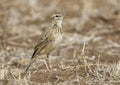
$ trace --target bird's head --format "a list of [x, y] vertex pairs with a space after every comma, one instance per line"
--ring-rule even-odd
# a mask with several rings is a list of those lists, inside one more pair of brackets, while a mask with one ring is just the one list
[[51, 16], [51, 20], [52, 24], [60, 26], [62, 25], [63, 17], [63, 15], [59, 13], [56, 13]]

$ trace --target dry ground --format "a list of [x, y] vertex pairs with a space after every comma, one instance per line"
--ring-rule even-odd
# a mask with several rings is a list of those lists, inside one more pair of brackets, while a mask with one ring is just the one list
[[[0, 0], [0, 85], [120, 85], [120, 0]], [[32, 55], [35, 43], [42, 31], [48, 27], [49, 23], [49, 17], [55, 10], [59, 10], [65, 17], [63, 27], [64, 33], [64, 37], [63, 41], [58, 49], [51, 53], [50, 60], [52, 67], [54, 71], [52, 72], [47, 72], [44, 63], [40, 59], [36, 61], [32, 67], [31, 67], [27, 76], [23, 75], [25, 67], [26, 67], [30, 60], [31, 55]]]

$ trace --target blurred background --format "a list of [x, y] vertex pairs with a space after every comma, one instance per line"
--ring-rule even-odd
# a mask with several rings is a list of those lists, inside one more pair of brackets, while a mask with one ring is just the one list
[[[120, 0], [0, 0], [0, 65], [7, 65], [12, 66], [9, 68], [16, 68], [23, 69], [28, 63], [33, 52], [35, 43], [36, 41], [40, 36], [41, 32], [45, 30], [49, 26], [49, 22], [50, 22], [49, 18], [54, 12], [58, 11], [64, 15], [63, 28], [64, 34], [64, 38], [58, 50], [57, 49], [52, 53], [51, 54], [51, 58], [52, 64], [55, 64], [58, 60], [58, 65], [66, 65], [64, 66], [72, 65], [70, 66], [78, 65], [78, 60], [80, 64], [81, 64], [82, 60], [79, 60], [81, 58], [81, 54], [83, 51], [83, 45], [85, 45], [84, 54], [89, 58], [87, 59], [91, 59], [95, 60], [93, 62], [100, 56], [100, 62], [114, 63], [119, 62], [120, 58]], [[42, 68], [43, 65], [39, 66], [41, 65], [38, 63], [38, 67]], [[58, 68], [57, 64], [52, 66]], [[34, 79], [32, 80], [36, 81], [38, 80]]]

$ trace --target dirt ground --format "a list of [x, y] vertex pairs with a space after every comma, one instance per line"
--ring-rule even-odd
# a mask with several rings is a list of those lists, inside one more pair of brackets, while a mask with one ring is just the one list
[[[0, 85], [120, 85], [120, 0], [0, 0]], [[53, 51], [50, 55], [50, 63], [52, 67], [53, 71], [49, 72], [47, 71], [42, 59], [38, 59], [31, 67], [27, 75], [24, 75], [24, 71], [26, 67], [30, 61], [31, 56], [34, 50], [34, 47], [38, 38], [40, 37], [41, 32], [48, 28], [50, 19], [49, 18], [52, 14], [57, 11], [58, 11], [64, 15], [63, 28], [64, 33], [64, 37], [62, 42], [59, 47]]]

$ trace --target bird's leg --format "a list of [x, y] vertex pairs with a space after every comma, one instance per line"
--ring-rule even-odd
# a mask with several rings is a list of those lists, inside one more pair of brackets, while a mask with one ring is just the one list
[[50, 69], [52, 70], [52, 67], [49, 60], [49, 52], [47, 55], [47, 61]]
[[51, 67], [49, 61], [49, 54], [47, 54], [47, 57], [44, 63], [45, 63], [45, 65], [48, 71], [50, 72], [51, 70], [50, 71]]
[[45, 65], [48, 71], [50, 72], [50, 69], [48, 64], [48, 60], [47, 58], [44, 62]]

